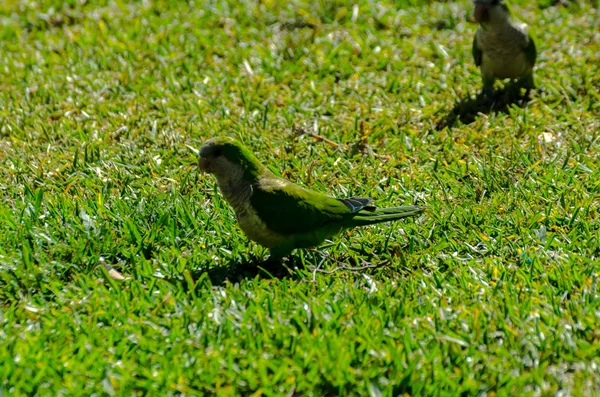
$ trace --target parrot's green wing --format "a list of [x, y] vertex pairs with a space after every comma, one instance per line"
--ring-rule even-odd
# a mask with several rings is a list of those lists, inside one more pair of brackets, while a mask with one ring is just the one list
[[349, 199], [339, 200], [320, 193], [308, 190], [287, 181], [279, 180], [280, 182], [272, 185], [263, 183], [259, 186], [254, 186], [250, 201], [252, 208], [269, 229], [275, 232], [288, 235], [312, 232], [324, 227], [343, 225], [345, 220], [353, 218], [353, 214], [363, 209], [369, 209], [370, 199]]
[[476, 66], [481, 66], [482, 60], [482, 52], [477, 43], [477, 35], [475, 35], [472, 46], [472, 53], [475, 63]]
[[535, 44], [535, 43], [531, 35], [528, 35], [528, 39], [526, 47], [524, 49], [526, 55], [528, 60], [532, 66], [534, 65], [537, 57], [537, 50]]

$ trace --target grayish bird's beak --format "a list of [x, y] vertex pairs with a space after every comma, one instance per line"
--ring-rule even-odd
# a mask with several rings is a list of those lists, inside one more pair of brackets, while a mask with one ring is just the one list
[[484, 4], [480, 2], [476, 2], [475, 5], [474, 15], [474, 19], [479, 23], [486, 22], [489, 20], [489, 6], [488, 4]]

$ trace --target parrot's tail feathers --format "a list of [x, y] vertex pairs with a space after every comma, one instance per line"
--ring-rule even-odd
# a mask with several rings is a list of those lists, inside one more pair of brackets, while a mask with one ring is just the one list
[[341, 199], [337, 199], [341, 202], [349, 209], [350, 209], [351, 213], [356, 213], [362, 210], [373, 211], [377, 208], [371, 205], [372, 201], [370, 198], [364, 198], [350, 197], [352, 198]]
[[367, 225], [397, 220], [404, 218], [416, 216], [424, 212], [427, 207], [419, 206], [404, 206], [400, 207], [377, 209], [371, 212], [367, 212], [359, 214], [352, 219], [354, 224], [357, 226]]
[[[402, 206], [400, 207], [378, 208], [375, 209], [374, 214], [400, 214], [408, 212], [414, 212], [417, 214], [424, 212], [428, 207], [424, 206]], [[412, 215], [407, 215], [410, 216]]]

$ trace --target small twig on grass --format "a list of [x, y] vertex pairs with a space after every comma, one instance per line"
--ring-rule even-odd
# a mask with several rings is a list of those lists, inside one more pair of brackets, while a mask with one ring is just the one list
[[294, 134], [295, 136], [299, 136], [306, 135], [320, 141], [322, 141], [336, 148], [343, 148], [343, 146], [327, 138], [313, 132], [306, 131], [306, 130], [300, 127], [294, 129]]
[[113, 268], [110, 264], [106, 263], [104, 258], [100, 256], [99, 261], [99, 263], [105, 268], [110, 278], [117, 280], [122, 281], [129, 279], [129, 278], [124, 277], [120, 272]]
[[355, 153], [369, 154], [373, 156], [378, 159], [388, 161], [391, 156], [376, 154], [366, 143], [366, 137], [364, 134], [364, 124], [365, 123], [361, 122], [361, 136], [359, 141], [349, 147], [331, 140], [323, 136], [313, 132], [310, 132], [300, 127], [295, 128], [293, 132], [294, 136], [300, 136], [305, 135], [315, 139], [326, 143], [332, 147]]
[[161, 308], [171, 299], [172, 295], [172, 291], [169, 291], [159, 303], [150, 311], [150, 315], [154, 316], [160, 309]]

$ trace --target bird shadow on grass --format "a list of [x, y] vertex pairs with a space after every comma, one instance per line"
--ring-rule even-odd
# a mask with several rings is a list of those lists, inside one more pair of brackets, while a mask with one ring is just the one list
[[[213, 286], [222, 286], [228, 283], [235, 284], [245, 280], [257, 279], [270, 280], [314, 280], [316, 274], [332, 274], [339, 271], [362, 272], [387, 267], [391, 264], [388, 259], [376, 264], [350, 257], [336, 258], [330, 266], [326, 264], [322, 269], [325, 257], [311, 254], [303, 257], [293, 255], [281, 261], [262, 261], [256, 258], [252, 258], [248, 261], [238, 262], [233, 261], [221, 266], [203, 267], [189, 272], [192, 283], [183, 275], [166, 277], [166, 281], [175, 284], [179, 284], [187, 291], [191, 285], [199, 283], [207, 283]], [[403, 257], [401, 263], [406, 266]]]
[[[262, 261], [256, 258], [252, 258], [247, 261], [239, 262], [233, 261], [220, 266], [208, 266], [189, 271], [189, 275], [195, 284], [206, 282], [213, 286], [222, 286], [228, 283], [235, 284], [244, 280], [248, 280], [257, 278], [264, 279], [296, 279], [301, 277], [296, 270], [302, 267], [299, 260], [294, 258], [284, 261]], [[166, 280], [174, 284], [180, 284], [186, 291], [191, 285], [184, 275], [173, 276], [166, 277]]]
[[243, 280], [256, 278], [267, 279], [275, 279], [296, 278], [297, 276], [293, 269], [296, 267], [293, 258], [287, 262], [267, 261], [262, 261], [254, 258], [249, 261], [243, 262], [232, 262], [223, 266], [213, 267], [196, 271], [197, 277], [203, 277], [203, 273], [209, 278], [213, 286], [222, 285], [229, 282], [234, 284]]
[[450, 128], [454, 127], [457, 123], [468, 124], [472, 123], [480, 113], [484, 114], [499, 113], [509, 113], [510, 108], [515, 105], [521, 108], [525, 107], [531, 99], [528, 94], [524, 95], [521, 94], [521, 88], [516, 81], [507, 83], [503, 88], [495, 91], [493, 100], [489, 100], [483, 95], [479, 94], [474, 98], [470, 96], [461, 98], [456, 101], [454, 106], [435, 128], [440, 131], [447, 127]]

